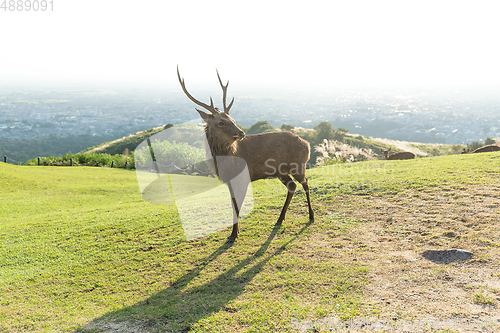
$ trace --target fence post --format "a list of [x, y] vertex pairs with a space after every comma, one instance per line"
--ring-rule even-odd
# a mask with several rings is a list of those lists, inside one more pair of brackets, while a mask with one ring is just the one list
[[128, 164], [128, 161], [126, 161], [124, 167], [124, 169], [126, 169]]
[[38, 166], [42, 165], [41, 164], [41, 160], [40, 157], [37, 158]]
[[114, 161], [112, 161], [111, 166], [112, 169], [114, 166]]
[[4, 155], [4, 163], [7, 163], [7, 157], [8, 156]]
[[73, 160], [74, 159], [70, 158], [70, 166], [73, 166]]

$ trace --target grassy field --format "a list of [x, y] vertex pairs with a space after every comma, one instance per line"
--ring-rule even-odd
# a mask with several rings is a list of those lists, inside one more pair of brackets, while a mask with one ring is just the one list
[[[285, 197], [285, 188], [276, 180], [253, 182], [254, 210], [241, 224], [240, 238], [232, 245], [225, 244], [229, 229], [186, 242], [176, 208], [171, 204], [156, 204], [141, 200], [135, 172], [108, 168], [72, 167], [25, 167], [0, 164], [0, 331], [13, 332], [231, 332], [276, 332], [307, 328], [308, 320], [317, 322], [326, 318], [342, 320], [364, 317], [412, 319], [431, 314], [433, 289], [447, 283], [442, 274], [453, 277], [468, 271], [473, 279], [476, 270], [492, 272], [485, 283], [466, 282], [456, 300], [471, 305], [460, 312], [462, 316], [477, 314], [478, 309], [492, 316], [499, 315], [500, 281], [499, 269], [500, 153], [467, 154], [402, 161], [376, 161], [337, 165], [308, 170], [316, 221], [308, 225], [305, 195], [299, 190], [290, 206], [287, 218], [281, 227], [274, 226]], [[425, 249], [459, 247], [474, 251], [475, 260], [445, 266], [422, 259], [417, 254]], [[402, 287], [424, 296], [415, 304], [397, 293]], [[484, 202], [480, 212], [469, 213]]]

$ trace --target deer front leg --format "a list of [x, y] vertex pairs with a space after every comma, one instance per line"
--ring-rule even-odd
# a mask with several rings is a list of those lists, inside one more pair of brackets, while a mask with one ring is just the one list
[[227, 239], [226, 243], [234, 243], [234, 242], [238, 236], [239, 229], [238, 225], [240, 214], [238, 206], [231, 186], [229, 185], [228, 185], [231, 196], [231, 200], [233, 211], [233, 226], [232, 231], [230, 235]]
[[227, 239], [226, 243], [234, 243], [234, 242], [238, 236], [238, 222], [237, 222], [233, 224], [232, 232], [228, 238]]

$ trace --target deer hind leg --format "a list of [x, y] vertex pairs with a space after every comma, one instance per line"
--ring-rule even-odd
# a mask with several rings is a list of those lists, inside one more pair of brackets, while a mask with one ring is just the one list
[[280, 215], [278, 219], [277, 224], [281, 224], [284, 219], [285, 219], [285, 215], [291, 200], [294, 194], [296, 187], [296, 185], [292, 178], [288, 175], [283, 175], [279, 177], [280, 181], [287, 187], [287, 196], [283, 207]]
[[309, 210], [309, 223], [315, 222], [314, 221], [314, 212], [312, 208], [310, 197], [310, 193], [307, 179], [304, 176], [305, 180], [301, 182], [302, 185], [306, 194], [307, 201]]
[[305, 192], [307, 200], [309, 212], [309, 223], [315, 222], [314, 221], [314, 212], [312, 208], [310, 197], [310, 191], [307, 178], [305, 176], [305, 169], [303, 174], [293, 175], [296, 180], [301, 183], [302, 186]]

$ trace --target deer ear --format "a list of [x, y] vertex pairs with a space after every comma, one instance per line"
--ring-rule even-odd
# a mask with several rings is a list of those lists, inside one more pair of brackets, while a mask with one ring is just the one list
[[211, 118], [212, 118], [214, 117], [210, 114], [196, 108], [195, 108], [198, 112], [204, 121], [208, 123]]

